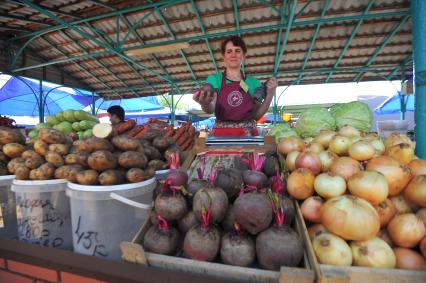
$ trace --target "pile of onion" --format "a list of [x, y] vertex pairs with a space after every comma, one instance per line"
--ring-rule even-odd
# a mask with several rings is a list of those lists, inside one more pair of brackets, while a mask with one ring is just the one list
[[319, 263], [324, 264], [336, 265], [345, 266], [350, 266], [352, 263], [352, 253], [350, 248], [346, 241], [335, 235], [326, 232], [322, 233], [314, 238], [312, 243], [314, 251]]

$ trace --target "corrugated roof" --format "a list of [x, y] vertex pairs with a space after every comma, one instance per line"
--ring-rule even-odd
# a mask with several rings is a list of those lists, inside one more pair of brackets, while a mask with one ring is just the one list
[[[245, 72], [262, 80], [276, 72], [280, 85], [377, 80], [399, 78], [402, 69], [412, 73], [411, 23], [408, 0], [362, 0], [356, 1], [328, 0], [239, 0], [231, 1], [209, 0], [145, 1], [119, 0], [115, 1], [63, 0], [21, 1], [7, 0], [0, 3], [0, 36], [9, 38], [16, 53], [33, 36], [40, 32], [28, 45], [28, 49], [51, 63], [56, 62], [61, 69], [81, 81], [106, 98], [152, 95], [175, 91], [176, 84], [182, 92], [189, 91], [210, 74], [215, 72], [215, 65], [222, 71], [220, 44], [225, 36], [239, 33], [246, 41], [248, 53], [244, 68]], [[125, 50], [188, 41], [191, 47], [180, 51], [172, 51], [133, 57], [125, 56]], [[22, 71], [34, 66], [19, 67], [11, 66], [12, 70]], [[277, 44], [279, 38], [283, 44]]]

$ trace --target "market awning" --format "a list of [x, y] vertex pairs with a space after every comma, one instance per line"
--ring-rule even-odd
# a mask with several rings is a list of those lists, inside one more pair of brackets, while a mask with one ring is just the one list
[[[400, 98], [399, 94], [398, 93], [396, 94], [385, 101], [373, 111], [378, 115], [402, 113]], [[415, 99], [415, 95], [410, 95], [408, 96], [403, 96], [404, 102], [405, 100], [406, 107], [405, 111], [414, 112], [415, 110], [414, 103]]]
[[125, 112], [135, 112], [164, 109], [164, 107], [160, 104], [155, 96], [149, 97], [144, 97], [128, 99], [108, 100], [104, 100], [103, 98], [98, 99], [95, 103], [95, 109], [107, 110], [110, 107], [114, 105], [119, 105], [123, 108]]

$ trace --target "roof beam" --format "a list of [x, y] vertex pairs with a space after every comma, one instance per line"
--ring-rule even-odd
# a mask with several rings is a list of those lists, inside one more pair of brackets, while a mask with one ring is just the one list
[[50, 26], [52, 26], [51, 24], [40, 21], [34, 20], [28, 18], [16, 16], [9, 14], [0, 14], [0, 18], [2, 18], [12, 20], [17, 20], [26, 22], [34, 24]]
[[[278, 32], [278, 36], [277, 40], [275, 56], [275, 65], [276, 65], [279, 59], [280, 50], [281, 45], [283, 28], [280, 28]], [[285, 21], [286, 11], [286, 6], [287, 2], [286, 0], [282, 0], [282, 8], [281, 12], [280, 25], [284, 25]], [[275, 71], [274, 74], [275, 75], [276, 75]]]
[[[295, 83], [295, 84], [299, 84], [302, 79], [304, 70], [310, 57], [317, 38], [321, 25], [321, 23], [318, 23], [317, 25], [313, 36], [307, 53], [305, 57], [304, 61], [302, 65], [300, 74], [299, 74], [298, 78]], [[325, 0], [324, 6], [322, 11], [321, 14], [320, 19], [324, 18], [324, 17], [329, 5], [329, 0]]]
[[395, 68], [395, 69], [390, 72], [386, 77], [387, 80], [391, 80], [399, 71], [401, 69], [408, 64], [413, 62], [412, 54], [411, 54], [405, 58], [401, 63], [401, 64], [396, 67]]
[[308, 0], [310, 1], [306, 1], [308, 2], [297, 12], [296, 17], [296, 18], [300, 16], [304, 11], [314, 0]]
[[[387, 17], [394, 17], [409, 16], [410, 14], [409, 10], [405, 11], [376, 13], [362, 15], [346, 16], [332, 17], [321, 19], [299, 21], [295, 21], [292, 26], [303, 26], [321, 23], [321, 24], [338, 22], [351, 21], [363, 19], [363, 20]], [[237, 34], [235, 30], [231, 30], [223, 32], [212, 33], [173, 40], [160, 41], [152, 44], [144, 44], [132, 47], [122, 49], [123, 51], [127, 51], [144, 47], [151, 47], [168, 44], [179, 42], [188, 42], [221, 37]], [[35, 68], [82, 59], [106, 55], [116, 52], [108, 50], [103, 51], [94, 52], [89, 55], [79, 55], [52, 61], [47, 63], [30, 66], [23, 68], [19, 68], [16, 70], [25, 70]], [[266, 26], [240, 29], [241, 34], [247, 33], [271, 31], [286, 27], [286, 23], [282, 24], [272, 25]]]
[[[345, 44], [343, 49], [341, 50], [339, 55], [338, 58], [333, 66], [334, 70], [338, 65], [342, 59], [345, 53], [351, 44], [353, 39], [359, 30], [363, 22], [363, 19], [360, 19], [352, 31], [351, 35], [350, 36], [347, 40]], [[363, 13], [363, 15], [367, 15], [375, 0], [370, 0], [365, 9]], [[333, 73], [333, 72], [330, 71], [325, 81], [327, 84]]]
[[[409, 15], [407, 15], [396, 25], [394, 27], [391, 32], [376, 49], [371, 56], [367, 62], [365, 66], [367, 67], [372, 64], [375, 59], [385, 46], [392, 38], [401, 28], [406, 22], [409, 18]], [[354, 77], [353, 82], [358, 81], [362, 75], [364, 73], [361, 71]]]
[[278, 58], [276, 58], [273, 72], [273, 76], [277, 76], [280, 64], [280, 63], [283, 57], [284, 51], [286, 47], [291, 28], [293, 24], [294, 18], [295, 10], [297, 6], [297, 0], [293, 0], [293, 4], [291, 6], [289, 2], [289, 4], [290, 14], [289, 12], [288, 20], [286, 28], [286, 32], [284, 38], [279, 54]]
[[[198, 23], [203, 34], [206, 34], [206, 32], [200, 17], [198, 10], [194, 1], [195, 0], [191, 0], [191, 4], [194, 12], [196, 16]], [[211, 58], [212, 60], [213, 65], [215, 69], [216, 73], [218, 73], [218, 69], [217, 65], [212, 49], [208, 40], [209, 39], [205, 39], [205, 42]], [[239, 27], [238, 28], [239, 30]]]
[[239, 37], [240, 35], [240, 22], [239, 18], [238, 5], [237, 0], [233, 0], [233, 15], [234, 15], [236, 30]]
[[103, 7], [112, 11], [116, 11], [116, 8], [113, 7], [102, 2], [93, 0], [86, 0], [88, 1], [98, 6], [99, 6]]
[[16, 27], [12, 27], [4, 25], [5, 24], [0, 24], [0, 30], [9, 30], [13, 31], [26, 32], [31, 32], [32, 30], [24, 28]]

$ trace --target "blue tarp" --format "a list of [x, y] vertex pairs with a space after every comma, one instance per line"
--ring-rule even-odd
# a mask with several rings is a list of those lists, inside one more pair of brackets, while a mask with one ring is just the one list
[[[390, 114], [400, 113], [401, 111], [399, 94], [397, 92], [397, 94], [391, 97], [384, 102], [375, 109], [374, 112], [379, 115]], [[408, 96], [404, 96], [404, 98], [406, 102], [406, 112], [413, 112], [415, 111], [414, 107], [414, 103], [415, 99], [414, 95], [410, 95]]]
[[158, 101], [157, 97], [153, 96], [149, 97], [144, 97], [127, 99], [111, 100], [105, 100], [101, 98], [96, 101], [95, 104], [96, 109], [107, 110], [111, 106], [116, 105], [120, 105], [126, 111], [126, 117], [128, 112], [133, 112], [146, 111], [163, 109], [163, 107]]
[[[22, 77], [11, 77], [0, 90], [0, 112], [2, 115], [23, 116], [39, 116], [39, 81]], [[57, 88], [59, 85], [43, 82], [42, 88], [43, 92], [43, 98], [48, 93], [49, 93], [46, 98], [44, 110], [45, 115], [49, 115], [69, 109], [73, 109], [75, 110], [82, 109], [92, 102], [92, 96], [91, 92], [63, 87]]]

